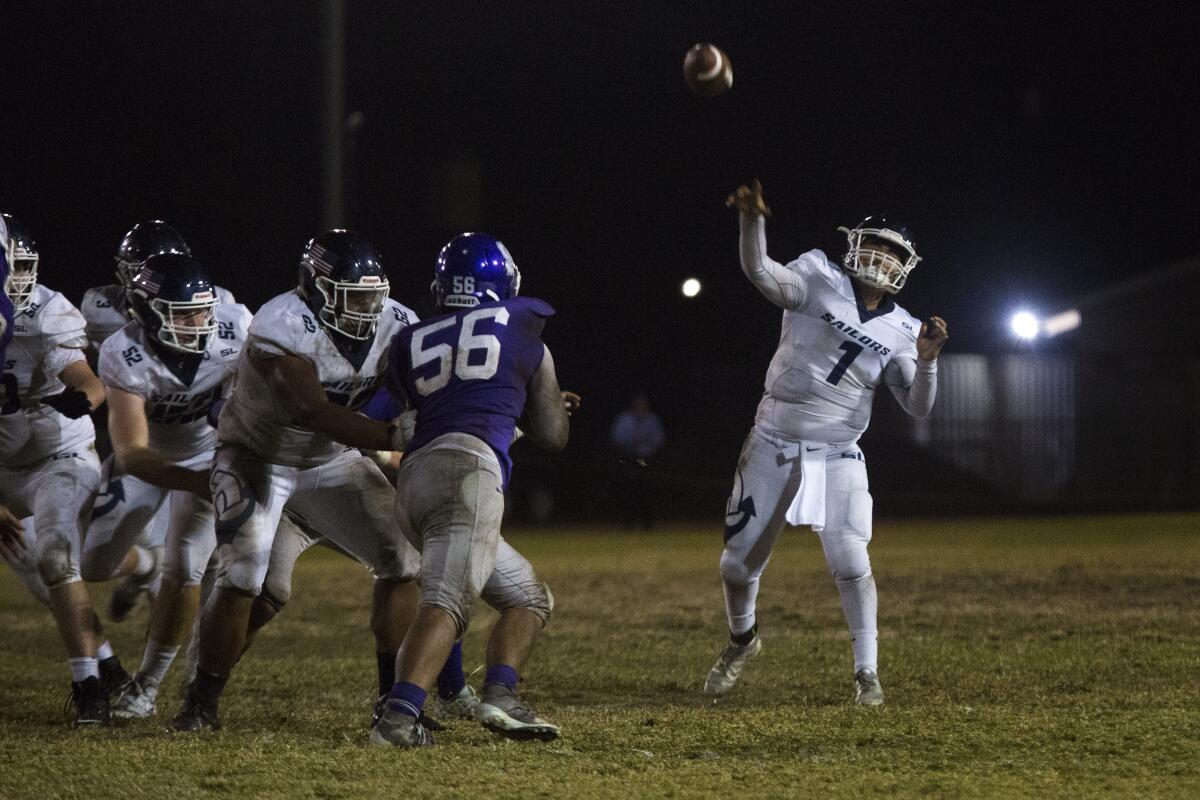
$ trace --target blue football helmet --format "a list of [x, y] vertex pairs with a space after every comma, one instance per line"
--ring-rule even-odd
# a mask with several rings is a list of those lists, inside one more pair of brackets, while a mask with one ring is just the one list
[[141, 324], [147, 336], [174, 350], [193, 354], [205, 352], [210, 336], [216, 332], [215, 309], [218, 303], [215, 288], [204, 268], [191, 256], [180, 253], [163, 253], [147, 256], [142, 267], [134, 277], [128, 293], [131, 317]]
[[866, 285], [894, 294], [903, 287], [909, 273], [921, 259], [917, 254], [912, 235], [906, 226], [881, 216], [869, 216], [852, 229], [840, 227], [839, 231], [845, 233], [848, 239], [848, 248], [843, 260], [843, 269]]
[[519, 270], [507, 248], [497, 238], [481, 233], [464, 233], [455, 237], [442, 248], [438, 258], [432, 290], [439, 308], [468, 308], [487, 302], [495, 302], [518, 296], [521, 279]]
[[120, 284], [128, 291], [132, 286], [132, 281], [149, 256], [166, 253], [175, 253], [190, 255], [190, 248], [178, 231], [161, 219], [136, 223], [124, 236], [119, 245], [115, 256], [116, 268], [116, 276]]
[[37, 282], [39, 255], [36, 244], [26, 228], [9, 214], [5, 213], [3, 217], [8, 231], [8, 240], [4, 245], [9, 268], [4, 288], [13, 305], [14, 311], [19, 312], [26, 310], [32, 301]]
[[302, 255], [299, 272], [299, 289], [302, 297], [324, 327], [355, 340], [368, 340], [372, 338], [390, 290], [390, 286], [378, 251], [373, 244], [359, 234], [349, 231], [336, 229], [318, 235], [308, 242]]

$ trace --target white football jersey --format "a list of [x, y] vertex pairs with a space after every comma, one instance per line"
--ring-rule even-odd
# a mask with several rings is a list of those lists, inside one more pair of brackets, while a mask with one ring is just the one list
[[[886, 295], [876, 310], [868, 311], [857, 298], [852, 279], [818, 250], [810, 250], [784, 267], [802, 278], [807, 295], [804, 303], [794, 310], [784, 309], [780, 340], [766, 376], [765, 391], [757, 410], [756, 425], [767, 433], [789, 440], [840, 444], [856, 442], [868, 426], [875, 391], [887, 373], [911, 375], [916, 368], [916, 341], [922, 324]], [[913, 362], [902, 367], [904, 359]]]
[[[131, 320], [125, 302], [125, 288], [118, 283], [90, 288], [86, 291], [82, 301], [81, 310], [86, 321], [87, 336], [92, 347], [98, 352], [103, 342], [110, 336], [124, 327]], [[225, 288], [214, 286], [219, 303], [235, 304], [234, 296]]]
[[194, 375], [174, 372], [148, 343], [148, 338], [140, 323], [132, 321], [106, 339], [100, 351], [98, 370], [103, 383], [141, 397], [145, 402], [150, 447], [162, 453], [170, 461], [181, 462], [215, 448], [217, 440], [216, 432], [207, 421], [208, 408], [224, 394], [236, 371], [239, 356], [245, 344], [252, 317], [247, 308], [241, 304], [219, 303], [214, 310], [217, 332], [211, 335]]
[[94, 427], [88, 415], [72, 420], [40, 402], [42, 398], [64, 391], [66, 387], [57, 376], [72, 363], [84, 360], [87, 343], [82, 315], [64, 296], [38, 283], [27, 310], [14, 315], [14, 335], [6, 355], [3, 397], [4, 414], [0, 414], [0, 440], [22, 442], [20, 446], [5, 454], [4, 467], [30, 466], [59, 453], [90, 445], [94, 437]]
[[234, 389], [220, 416], [219, 440], [240, 443], [262, 458], [276, 464], [305, 468], [326, 463], [348, 449], [325, 435], [294, 425], [291, 417], [269, 388], [264, 378], [249, 360], [253, 353], [269, 356], [293, 355], [310, 362], [330, 401], [355, 409], [367, 402], [380, 384], [387, 365], [387, 350], [394, 336], [403, 328], [418, 320], [413, 311], [389, 298], [385, 302], [374, 338], [360, 367], [356, 368], [339, 349], [296, 290], [271, 299], [259, 309], [251, 326], [245, 352], [239, 363]]

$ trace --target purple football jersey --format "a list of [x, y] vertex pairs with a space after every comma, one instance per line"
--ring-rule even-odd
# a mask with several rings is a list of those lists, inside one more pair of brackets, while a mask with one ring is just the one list
[[517, 420], [523, 413], [529, 382], [542, 361], [544, 350], [541, 334], [546, 320], [555, 311], [542, 300], [520, 297], [487, 304], [428, 319], [403, 329], [393, 340], [389, 358], [388, 386], [400, 404], [417, 409], [416, 432], [406, 451], [414, 452], [440, 435], [454, 432], [472, 435], [487, 443], [496, 452], [506, 487], [512, 466], [508, 453]]

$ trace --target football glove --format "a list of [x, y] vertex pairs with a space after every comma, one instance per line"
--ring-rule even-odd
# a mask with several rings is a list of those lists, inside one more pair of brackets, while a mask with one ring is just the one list
[[63, 392], [42, 398], [42, 403], [49, 406], [68, 418], [75, 419], [88, 415], [92, 410], [90, 401], [85, 392], [68, 386]]

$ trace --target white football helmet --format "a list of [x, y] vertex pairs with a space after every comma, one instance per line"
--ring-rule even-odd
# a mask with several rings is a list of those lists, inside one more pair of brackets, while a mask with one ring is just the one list
[[839, 226], [838, 231], [846, 233], [848, 240], [848, 248], [843, 260], [843, 269], [866, 285], [894, 294], [903, 287], [910, 272], [921, 259], [917, 254], [911, 235], [905, 226], [890, 222], [882, 216], [872, 216], [865, 219], [852, 229]]

